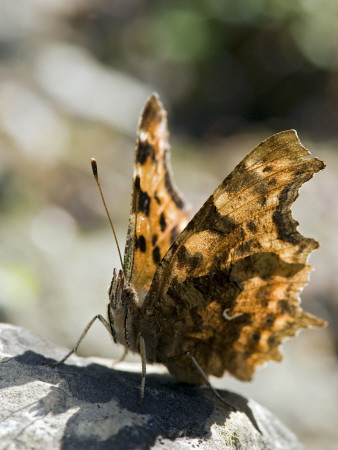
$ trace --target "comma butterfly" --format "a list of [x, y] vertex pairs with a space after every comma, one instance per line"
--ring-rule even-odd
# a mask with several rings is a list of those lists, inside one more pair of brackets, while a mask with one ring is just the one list
[[[143, 372], [141, 391], [141, 401], [144, 393], [145, 363], [163, 363], [178, 380], [194, 384], [208, 384], [208, 375], [221, 376], [227, 372], [241, 380], [250, 380], [257, 366], [269, 360], [281, 360], [280, 345], [284, 337], [293, 336], [299, 328], [325, 325], [325, 321], [303, 311], [299, 305], [299, 292], [306, 283], [311, 267], [306, 262], [310, 252], [319, 246], [315, 240], [303, 237], [297, 230], [298, 223], [291, 217], [291, 205], [297, 197], [299, 188], [317, 172], [325, 167], [323, 162], [315, 158], [300, 144], [295, 130], [280, 132], [267, 139], [251, 151], [219, 186], [190, 221], [185, 203], [173, 182], [170, 164], [166, 113], [156, 93], [146, 103], [139, 122], [135, 160], [131, 211], [123, 267], [119, 272], [115, 270], [109, 290], [108, 321], [100, 315], [93, 317], [74, 348], [61, 362], [77, 349], [80, 342], [96, 318], [103, 323], [116, 342], [133, 352], [141, 353]], [[94, 159], [93, 170], [97, 181], [97, 171]]]

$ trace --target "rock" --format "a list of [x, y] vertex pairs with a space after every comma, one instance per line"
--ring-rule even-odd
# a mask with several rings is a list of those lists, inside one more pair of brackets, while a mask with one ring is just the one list
[[145, 401], [138, 407], [140, 374], [110, 368], [105, 360], [97, 364], [92, 358], [71, 357], [66, 363], [53, 368], [43, 364], [64, 356], [64, 350], [24, 329], [6, 324], [0, 324], [0, 392], [1, 398], [0, 449], [19, 449], [180, 449], [185, 448], [214, 449], [304, 449], [293, 434], [271, 413], [260, 405], [237, 394], [226, 391], [219, 391], [226, 401], [234, 405], [235, 411], [221, 403], [208, 388], [177, 384], [168, 374], [148, 374], [146, 382]]

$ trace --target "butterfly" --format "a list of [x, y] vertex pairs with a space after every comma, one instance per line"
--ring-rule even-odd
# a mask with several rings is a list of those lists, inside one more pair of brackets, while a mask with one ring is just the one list
[[[147, 101], [140, 118], [137, 135], [130, 216], [122, 270], [115, 270], [109, 289], [108, 320], [99, 315], [95, 316], [85, 329], [77, 344], [61, 362], [77, 349], [80, 342], [96, 318], [102, 322], [115, 341], [130, 351], [141, 355], [142, 365], [141, 402], [144, 394], [146, 363], [163, 363], [177, 380], [193, 384], [206, 384], [210, 375], [220, 377], [226, 372], [241, 380], [250, 380], [257, 367], [269, 360], [281, 360], [280, 345], [283, 339], [294, 335], [299, 328], [326, 325], [325, 321], [303, 311], [299, 304], [299, 292], [307, 282], [311, 267], [307, 263], [308, 254], [319, 246], [315, 240], [303, 237], [297, 230], [298, 223], [291, 217], [291, 205], [297, 197], [300, 186], [325, 166], [323, 162], [313, 157], [301, 144], [294, 130], [277, 133], [254, 148], [221, 183], [190, 221], [188, 207], [174, 184], [170, 163], [166, 112], [157, 94], [153, 94]], [[93, 161], [94, 176], [97, 180], [97, 166]]]

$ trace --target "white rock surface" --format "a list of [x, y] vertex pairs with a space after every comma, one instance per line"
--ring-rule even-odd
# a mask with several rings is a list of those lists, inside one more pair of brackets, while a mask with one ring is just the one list
[[64, 355], [64, 350], [24, 329], [6, 324], [0, 324], [0, 397], [1, 401], [0, 418], [0, 449], [148, 449], [251, 449], [255, 450], [276, 449], [298, 450], [304, 448], [284, 425], [268, 411], [257, 403], [227, 391], [219, 391], [223, 397], [236, 407], [236, 411], [227, 408], [217, 400], [209, 389], [177, 384], [166, 374], [150, 374], [147, 378], [145, 400], [141, 407], [137, 405], [139, 392], [140, 374], [113, 369], [105, 362], [99, 364], [92, 359], [73, 356], [65, 364], [52, 368], [43, 364]]

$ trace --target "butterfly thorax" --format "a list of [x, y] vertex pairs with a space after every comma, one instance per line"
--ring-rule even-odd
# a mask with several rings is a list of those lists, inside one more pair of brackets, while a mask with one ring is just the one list
[[113, 277], [108, 292], [109, 296], [108, 313], [109, 322], [111, 327], [111, 332], [115, 342], [122, 344], [130, 350], [134, 352], [138, 352], [137, 343], [137, 332], [135, 329], [135, 316], [138, 315], [139, 307], [139, 299], [137, 293], [132, 284], [127, 281], [122, 270], [118, 272], [114, 269]]

